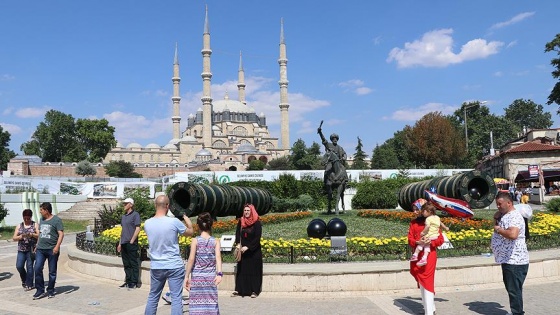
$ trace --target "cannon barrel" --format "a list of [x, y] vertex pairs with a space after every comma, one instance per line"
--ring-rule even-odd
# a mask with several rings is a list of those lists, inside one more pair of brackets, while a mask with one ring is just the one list
[[446, 177], [438, 177], [433, 179], [407, 184], [400, 188], [398, 195], [398, 202], [401, 207], [408, 211], [412, 211], [412, 203], [419, 198], [425, 198], [425, 190], [435, 187], [437, 194], [447, 197], [467, 201], [472, 209], [483, 208], [489, 206], [495, 199], [497, 192], [497, 187], [492, 177], [486, 173], [481, 171], [470, 171]]
[[244, 205], [250, 203], [254, 205], [258, 214], [263, 215], [269, 212], [272, 206], [272, 196], [269, 191], [264, 189], [243, 187], [224, 185], [205, 184], [184, 182], [179, 182], [174, 184], [168, 194], [170, 202], [170, 211], [178, 218], [182, 218], [183, 214], [189, 216], [196, 216], [204, 212], [209, 212], [213, 218], [219, 217], [230, 216], [242, 217]]

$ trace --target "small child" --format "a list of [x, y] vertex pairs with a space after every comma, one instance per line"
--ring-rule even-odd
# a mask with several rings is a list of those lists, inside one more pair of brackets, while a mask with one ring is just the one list
[[439, 236], [440, 228], [444, 229], [449, 232], [449, 228], [446, 225], [442, 223], [440, 218], [435, 214], [436, 210], [435, 206], [430, 203], [427, 203], [422, 206], [422, 216], [426, 217], [424, 230], [420, 234], [422, 241], [426, 244], [418, 244], [416, 248], [414, 253], [409, 261], [417, 261], [420, 251], [424, 252], [422, 259], [418, 261], [417, 266], [423, 266], [427, 264], [427, 259], [430, 252], [430, 242], [438, 238]]

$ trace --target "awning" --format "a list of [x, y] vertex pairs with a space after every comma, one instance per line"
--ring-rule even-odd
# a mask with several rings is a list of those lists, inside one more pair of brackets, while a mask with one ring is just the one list
[[[544, 182], [550, 181], [560, 181], [560, 169], [544, 169], [543, 172]], [[539, 178], [538, 176], [534, 177], [530, 177], [529, 172], [530, 171], [519, 171], [517, 177], [516, 175], [515, 181], [516, 183], [523, 182], [539, 182]]]

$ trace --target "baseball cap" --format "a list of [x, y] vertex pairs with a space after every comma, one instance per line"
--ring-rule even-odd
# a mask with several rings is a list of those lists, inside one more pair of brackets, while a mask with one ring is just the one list
[[132, 203], [130, 204], [134, 205], [134, 200], [131, 198], [127, 198], [122, 202], [125, 203]]

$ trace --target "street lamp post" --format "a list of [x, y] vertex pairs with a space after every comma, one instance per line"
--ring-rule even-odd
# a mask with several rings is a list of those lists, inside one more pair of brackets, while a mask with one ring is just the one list
[[466, 150], [467, 154], [469, 150], [468, 142], [468, 138], [467, 119], [467, 115], [466, 113], [467, 109], [478, 105], [482, 105], [486, 103], [486, 101], [481, 101], [483, 102], [470, 103], [464, 106], [464, 115], [465, 133]]

